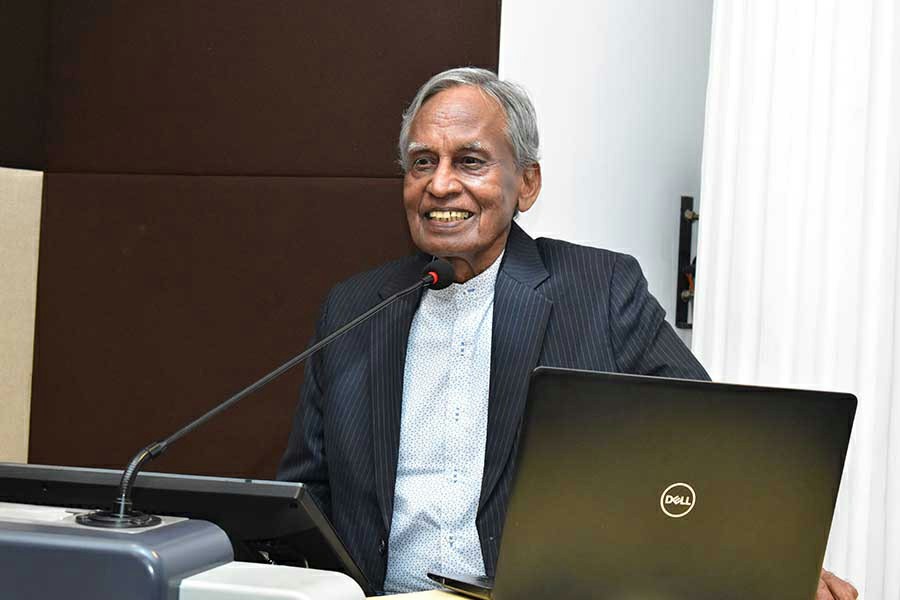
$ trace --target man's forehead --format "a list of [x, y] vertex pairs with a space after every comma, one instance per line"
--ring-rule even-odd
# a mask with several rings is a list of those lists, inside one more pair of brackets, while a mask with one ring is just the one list
[[451, 127], [472, 127], [470, 128], [505, 126], [506, 120], [505, 112], [498, 101], [482, 89], [471, 86], [457, 86], [440, 92], [430, 97], [421, 105], [411, 124], [412, 128]]
[[477, 86], [461, 85], [441, 91], [425, 101], [411, 123], [406, 150], [407, 156], [416, 153], [428, 152], [443, 153], [457, 153], [469, 151], [479, 151], [489, 153], [503, 152], [508, 143], [506, 127], [506, 116], [498, 100]]
[[471, 85], [458, 85], [440, 91], [427, 98], [421, 105], [420, 113], [437, 112], [435, 113], [453, 112], [460, 110], [474, 116], [479, 119], [488, 119], [505, 114], [499, 100], [480, 87]]

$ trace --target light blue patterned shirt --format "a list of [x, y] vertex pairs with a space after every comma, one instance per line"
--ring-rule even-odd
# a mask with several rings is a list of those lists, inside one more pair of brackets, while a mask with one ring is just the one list
[[409, 335], [404, 376], [399, 455], [390, 535], [385, 590], [391, 592], [412, 591], [436, 587], [426, 576], [426, 572], [484, 575], [485, 569], [475, 521], [483, 473], [487, 428], [494, 290], [502, 255], [487, 270], [463, 284], [454, 284], [443, 290], [427, 290], [414, 317]]

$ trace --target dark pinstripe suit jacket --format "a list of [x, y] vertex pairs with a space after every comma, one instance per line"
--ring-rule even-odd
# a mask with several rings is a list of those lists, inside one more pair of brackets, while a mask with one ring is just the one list
[[[487, 572], [493, 576], [514, 467], [519, 429], [531, 370], [539, 365], [699, 379], [708, 379], [707, 374], [664, 321], [664, 312], [650, 293], [636, 260], [625, 255], [549, 239], [532, 240], [514, 222], [495, 287], [487, 443], [482, 487], [476, 522]], [[399, 447], [403, 377], [408, 333], [419, 300], [415, 296], [399, 301], [370, 321], [327, 347], [308, 363], [299, 407], [284, 458], [279, 469], [279, 478], [307, 483], [354, 558], [376, 588], [383, 587], [387, 563], [386, 550], [393, 509], [393, 497]], [[414, 256], [392, 262], [341, 283], [330, 292], [323, 308], [316, 335], [321, 338], [386, 297], [417, 281], [428, 256]]]

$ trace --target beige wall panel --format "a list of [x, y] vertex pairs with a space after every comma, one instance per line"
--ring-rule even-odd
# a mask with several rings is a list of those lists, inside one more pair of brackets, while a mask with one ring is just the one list
[[26, 462], [27, 457], [30, 411], [39, 237], [43, 176], [42, 172], [0, 168], [0, 283], [0, 348], [0, 461]]

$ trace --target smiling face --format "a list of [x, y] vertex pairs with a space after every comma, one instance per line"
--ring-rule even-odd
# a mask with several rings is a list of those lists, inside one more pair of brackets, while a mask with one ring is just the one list
[[461, 85], [437, 93], [422, 106], [411, 125], [407, 153], [409, 168], [404, 180], [404, 205], [413, 242], [424, 252], [447, 259], [453, 264], [457, 282], [463, 282], [487, 269], [503, 251], [516, 209], [523, 212], [532, 206], [540, 190], [540, 167], [536, 164], [523, 168], [517, 166], [506, 132], [506, 118], [499, 103], [476, 87]]

